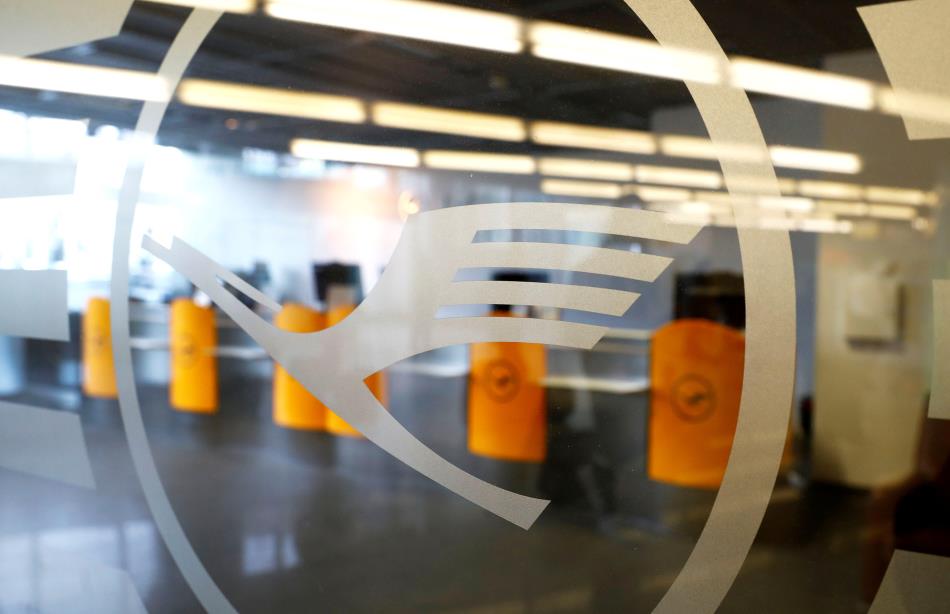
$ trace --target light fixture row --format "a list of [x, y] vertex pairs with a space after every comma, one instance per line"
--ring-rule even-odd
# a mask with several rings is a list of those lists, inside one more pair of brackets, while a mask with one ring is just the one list
[[623, 185], [615, 183], [542, 178], [540, 185], [541, 192], [551, 195], [616, 200], [627, 195], [636, 195], [651, 208], [675, 215], [716, 217], [741, 215], [780, 217], [823, 216], [829, 219], [865, 217], [896, 221], [912, 221], [918, 217], [920, 210], [911, 205], [893, 203], [885, 204], [817, 199], [793, 196], [771, 197], [752, 195], [742, 195], [737, 197], [725, 192], [695, 191], [653, 186]]
[[538, 157], [527, 155], [444, 150], [429, 150], [421, 151], [411, 148], [368, 145], [306, 139], [292, 139], [289, 149], [293, 155], [303, 158], [410, 168], [422, 166], [432, 169], [523, 175], [539, 174], [569, 177], [582, 177], [615, 178], [619, 180], [692, 187], [714, 190], [723, 187], [722, 175], [714, 171], [651, 165], [641, 165], [570, 158]]
[[[758, 159], [759, 151], [737, 145], [715, 146], [708, 138], [663, 134], [655, 135], [651, 132], [546, 121], [526, 121], [518, 117], [474, 112], [395, 102], [364, 102], [357, 98], [310, 92], [296, 92], [280, 89], [186, 78], [179, 88], [177, 96], [182, 103], [192, 106], [244, 112], [253, 112], [346, 123], [370, 122], [385, 127], [514, 142], [529, 141], [546, 145], [644, 155], [662, 154], [671, 157], [714, 160], [723, 158], [750, 161]], [[852, 153], [775, 145], [768, 148], [773, 165], [783, 168], [850, 174], [859, 173], [862, 167], [861, 157]]]
[[[726, 65], [705, 54], [690, 50], [665, 47], [652, 40], [550, 22], [527, 20], [509, 14], [416, 0], [262, 0], [263, 11], [272, 17], [345, 29], [382, 34], [511, 54], [526, 51], [539, 58], [653, 77], [710, 84], [722, 84], [762, 94], [846, 108], [916, 117], [950, 124], [950, 107], [945, 100], [925, 93], [898, 91], [872, 81], [823, 71], [745, 57], [733, 57]], [[245, 13], [254, 12], [259, 4], [253, 0], [157, 0], [166, 3]]]
[[[722, 176], [715, 171], [646, 165], [597, 160], [519, 156], [454, 152], [427, 152], [427, 167], [507, 173], [538, 173], [555, 176], [665, 184], [708, 189], [722, 188]], [[183, 102], [199, 106], [222, 106], [232, 109], [352, 123], [366, 121], [365, 103], [356, 98], [199, 80], [185, 80], [178, 92]], [[54, 62], [46, 60], [1, 58], [0, 80], [7, 85], [121, 97], [161, 100], [169, 96], [167, 84], [155, 75], [134, 71]], [[635, 153], [662, 152], [686, 157], [711, 158], [716, 150], [707, 139], [674, 135], [653, 135], [649, 133], [551, 122], [528, 122], [526, 130], [533, 141], [544, 144]], [[373, 118], [382, 125], [449, 131], [457, 127], [459, 132], [500, 135], [515, 129], [519, 138], [526, 124], [515, 118], [394, 103], [380, 102], [370, 106]], [[871, 186], [829, 181], [780, 179], [780, 189], [809, 197], [919, 205], [934, 204], [934, 193], [920, 190]], [[337, 144], [330, 159], [398, 166], [419, 166], [419, 155], [403, 152], [400, 157], [367, 158], [341, 155], [344, 144]], [[836, 154], [832, 152], [772, 146], [770, 155], [795, 168], [795, 158]], [[305, 157], [322, 157], [311, 148], [307, 153], [294, 152]], [[366, 148], [362, 151], [374, 151], [374, 146], [348, 146]], [[745, 155], [739, 149], [726, 155]]]
[[[411, 148], [368, 145], [306, 139], [293, 139], [290, 145], [291, 154], [302, 158], [412, 168], [423, 166], [432, 169], [524, 175], [538, 174], [556, 181], [553, 185], [570, 186], [562, 195], [618, 198], [625, 193], [623, 183], [652, 184], [658, 185], [636, 187], [637, 195], [646, 201], [684, 201], [692, 199], [695, 189], [705, 199], [736, 201], [729, 193], [716, 191], [726, 187], [722, 173], [706, 170], [577, 158], [444, 150], [418, 150]], [[783, 195], [781, 202], [786, 206], [793, 202], [813, 202], [817, 199], [838, 202], [853, 200], [885, 204], [920, 207], [937, 205], [937, 195], [933, 192], [914, 189], [826, 181], [779, 178], [777, 184]], [[752, 194], [763, 191], [750, 182], [746, 191]]]
[[[197, 107], [285, 116], [332, 122], [357, 124], [369, 121], [380, 126], [506, 141], [530, 141], [545, 145], [645, 155], [662, 154], [671, 157], [712, 160], [722, 158], [751, 161], [759, 154], [738, 146], [715, 146], [708, 139], [681, 135], [655, 135], [650, 132], [545, 121], [527, 121], [516, 117], [384, 101], [368, 103], [354, 97], [186, 78], [178, 88], [177, 96], [182, 103]], [[0, 58], [0, 85], [141, 100], [168, 100], [171, 86], [159, 76], [144, 72], [25, 58]], [[849, 174], [859, 173], [862, 167], [861, 157], [852, 153], [771, 145], [769, 155], [777, 167]]]

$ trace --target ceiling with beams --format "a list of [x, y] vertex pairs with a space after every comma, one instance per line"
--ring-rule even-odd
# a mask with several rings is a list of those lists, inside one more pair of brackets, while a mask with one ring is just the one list
[[[401, 101], [534, 118], [646, 129], [653, 110], [691, 102], [683, 83], [541, 60], [524, 53], [511, 55], [273, 19], [262, 14], [227, 15], [219, 22], [189, 68], [188, 76], [286, 88], [353, 95], [363, 98]], [[855, 8], [869, 0], [694, 0], [727, 52], [817, 68], [825, 55], [871, 48], [871, 42]], [[290, 137], [299, 136], [387, 144], [514, 151], [539, 149], [530, 143], [481, 142], [477, 139], [394, 130], [367, 125], [343, 125], [291, 118], [215, 111], [173, 104], [162, 128], [161, 141], [190, 149], [225, 151], [251, 146], [285, 151]], [[46, 55], [51, 59], [154, 71], [186, 15], [187, 9], [137, 1], [119, 36]], [[650, 38], [649, 33], [622, 0], [479, 0], [456, 4]], [[106, 123], [130, 127], [140, 103], [0, 87], [3, 106], [35, 114], [90, 119], [92, 124]]]

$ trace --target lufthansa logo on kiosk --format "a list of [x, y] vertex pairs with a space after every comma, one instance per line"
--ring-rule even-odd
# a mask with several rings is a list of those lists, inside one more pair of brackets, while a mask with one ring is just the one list
[[183, 332], [175, 341], [172, 350], [176, 358], [180, 360], [182, 365], [187, 368], [193, 367], [197, 362], [199, 358], [199, 349], [194, 336]]
[[671, 404], [676, 414], [684, 420], [691, 422], [700, 422], [706, 420], [714, 413], [716, 406], [716, 396], [714, 387], [708, 379], [696, 374], [687, 374], [682, 376], [673, 383], [671, 391]]
[[509, 361], [502, 359], [492, 360], [486, 367], [482, 384], [490, 397], [498, 403], [507, 403], [516, 397], [521, 387], [521, 379], [518, 367]]

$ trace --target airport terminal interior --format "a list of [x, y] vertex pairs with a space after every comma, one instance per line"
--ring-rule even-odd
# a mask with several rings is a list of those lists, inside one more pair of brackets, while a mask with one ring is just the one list
[[0, 613], [186, 613], [197, 612], [526, 614], [608, 612], [937, 613], [950, 609], [950, 198], [950, 3], [941, 0], [164, 0], [0, 0]]

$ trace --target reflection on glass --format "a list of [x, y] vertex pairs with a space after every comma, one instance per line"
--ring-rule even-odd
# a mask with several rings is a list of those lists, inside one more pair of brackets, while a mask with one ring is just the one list
[[[854, 7], [763, 4], [761, 17], [724, 6], [696, 7], [730, 54], [729, 62], [657, 42], [633, 13], [593, 2], [511, 7], [468, 1], [169, 0], [133, 3], [117, 35], [57, 47], [53, 22], [41, 30], [44, 53], [0, 59], [0, 422], [8, 426], [0, 458], [0, 611], [201, 611], [145, 503], [120, 418], [112, 332], [130, 331], [134, 383], [159, 476], [190, 543], [214, 581], [240, 611], [651, 612], [678, 577], [713, 509], [739, 421], [746, 362], [748, 282], [780, 277], [749, 256], [749, 244], [790, 234], [795, 268], [797, 361], [792, 417], [768, 511], [721, 611], [861, 611], [873, 603], [945, 604], [932, 576], [950, 561], [944, 285], [950, 275], [945, 197], [950, 180], [943, 3], [922, 0]], [[712, 140], [683, 81], [748, 92], [768, 148]], [[544, 509], [518, 528], [428, 478], [437, 464]], [[175, 89], [156, 73], [191, 7], [225, 11]], [[133, 220], [115, 219], [143, 102], [170, 104], [148, 154]], [[116, 228], [131, 222], [129, 322], [111, 321], [110, 287]], [[305, 360], [268, 342], [284, 333], [338, 338]], [[339, 403], [348, 376], [370, 413]], [[183, 271], [179, 257], [190, 246], [208, 269]], [[730, 519], [756, 503], [741, 497], [728, 501]], [[753, 169], [771, 163], [781, 195]], [[481, 217], [457, 206], [482, 204], [496, 212]], [[401, 463], [415, 444], [433, 456]], [[382, 435], [403, 429], [398, 446]]]

